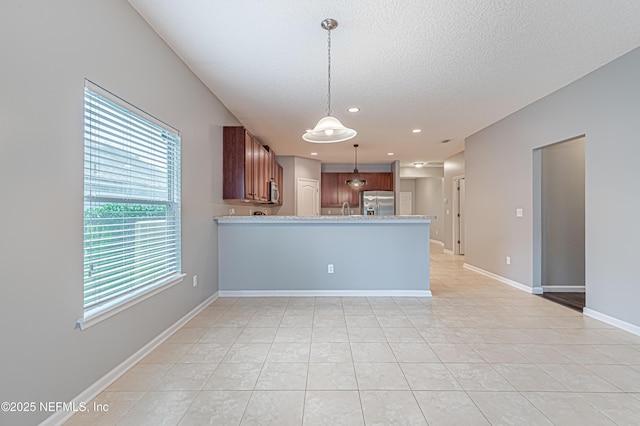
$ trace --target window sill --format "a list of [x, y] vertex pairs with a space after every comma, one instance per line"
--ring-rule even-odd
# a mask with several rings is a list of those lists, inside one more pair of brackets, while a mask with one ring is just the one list
[[79, 330], [84, 330], [117, 314], [169, 288], [182, 282], [187, 274], [177, 274], [163, 281], [151, 288], [139, 290], [124, 301], [119, 302], [115, 300], [109, 304], [97, 307], [85, 313], [85, 316], [77, 321], [76, 326]]

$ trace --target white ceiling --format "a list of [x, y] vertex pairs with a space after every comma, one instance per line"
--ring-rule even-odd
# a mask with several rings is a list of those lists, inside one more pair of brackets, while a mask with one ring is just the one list
[[[317, 158], [324, 162], [341, 163], [353, 161], [353, 143], [359, 143], [358, 156], [359, 163], [401, 161], [402, 166], [414, 162], [439, 161], [464, 149], [464, 138], [573, 81], [640, 45], [640, 0], [311, 0], [132, 0], [128, 1], [223, 103], [260, 141], [271, 146], [278, 154]], [[301, 135], [325, 115], [327, 92], [327, 33], [319, 25], [324, 18], [335, 18], [340, 26], [332, 32], [332, 114], [359, 133], [353, 140], [336, 144], [312, 144], [302, 140]], [[356, 115], [345, 110], [353, 105], [362, 108]], [[423, 129], [418, 135], [410, 131], [415, 128]], [[312, 151], [320, 153], [317, 157], [309, 157]]]

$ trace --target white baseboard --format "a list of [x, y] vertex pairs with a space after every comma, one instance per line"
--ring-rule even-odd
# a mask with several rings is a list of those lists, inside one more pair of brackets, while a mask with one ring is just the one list
[[531, 287], [515, 281], [506, 278], [493, 273], [489, 272], [477, 267], [465, 263], [463, 266], [465, 268], [481, 274], [501, 282], [509, 285], [520, 290], [533, 294], [542, 294], [542, 287]]
[[555, 292], [566, 292], [581, 293], [585, 293], [585, 286], [542, 286], [543, 291], [544, 293]]
[[430, 239], [430, 242], [436, 244], [443, 246], [444, 246], [444, 242], [438, 240], [432, 239]]
[[219, 291], [220, 297], [327, 297], [381, 297], [432, 297], [431, 290], [262, 290], [242, 290], [238, 291], [230, 290]]
[[640, 326], [635, 325], [618, 319], [599, 312], [585, 307], [583, 310], [583, 314], [589, 317], [593, 318], [631, 333], [640, 336]]
[[[82, 402], [87, 404], [131, 368], [156, 348], [179, 329], [219, 297], [218, 291], [216, 292], [176, 322], [147, 344], [101, 378], [74, 398], [69, 405], [78, 407]], [[75, 414], [73, 411], [57, 411], [42, 422], [38, 426], [58, 426], [62, 424]]]
[[443, 252], [447, 254], [452, 254], [453, 256], [454, 252], [451, 250], [449, 250], [445, 248], [444, 250], [443, 248]]

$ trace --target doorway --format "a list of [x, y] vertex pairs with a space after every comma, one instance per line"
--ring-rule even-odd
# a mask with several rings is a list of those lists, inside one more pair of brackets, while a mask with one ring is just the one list
[[465, 254], [465, 235], [464, 231], [465, 213], [465, 180], [464, 176], [458, 176], [453, 178], [453, 198], [453, 242], [454, 254], [463, 255]]
[[316, 216], [320, 214], [319, 208], [320, 204], [319, 195], [319, 181], [314, 179], [298, 178], [297, 180], [296, 203], [296, 215], [301, 216]]
[[540, 293], [546, 298], [581, 311], [585, 303], [585, 140], [584, 135], [572, 139], [553, 144], [534, 150], [534, 282], [534, 292]]

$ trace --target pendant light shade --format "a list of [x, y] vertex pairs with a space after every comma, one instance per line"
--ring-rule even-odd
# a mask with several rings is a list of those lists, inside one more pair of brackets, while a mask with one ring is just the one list
[[367, 184], [367, 180], [361, 179], [357, 176], [353, 177], [355, 178], [346, 181], [346, 183], [350, 186], [355, 189], [359, 189]]
[[314, 143], [334, 143], [349, 140], [357, 135], [356, 131], [346, 127], [336, 118], [331, 116], [331, 30], [337, 28], [338, 24], [336, 20], [328, 18], [322, 21], [321, 25], [323, 29], [327, 30], [328, 34], [328, 88], [326, 116], [319, 120], [313, 130], [307, 132], [302, 136], [303, 140]]
[[359, 145], [354, 143], [355, 155], [354, 178], [345, 181], [345, 183], [352, 187], [353, 189], [357, 189], [361, 188], [367, 184], [367, 180], [359, 178], [359, 174], [357, 166], [357, 149]]
[[355, 137], [357, 133], [355, 130], [344, 127], [342, 123], [337, 118], [330, 116], [325, 116], [318, 122], [313, 130], [304, 134], [302, 138], [306, 141], [314, 143], [332, 143], [345, 141]]

